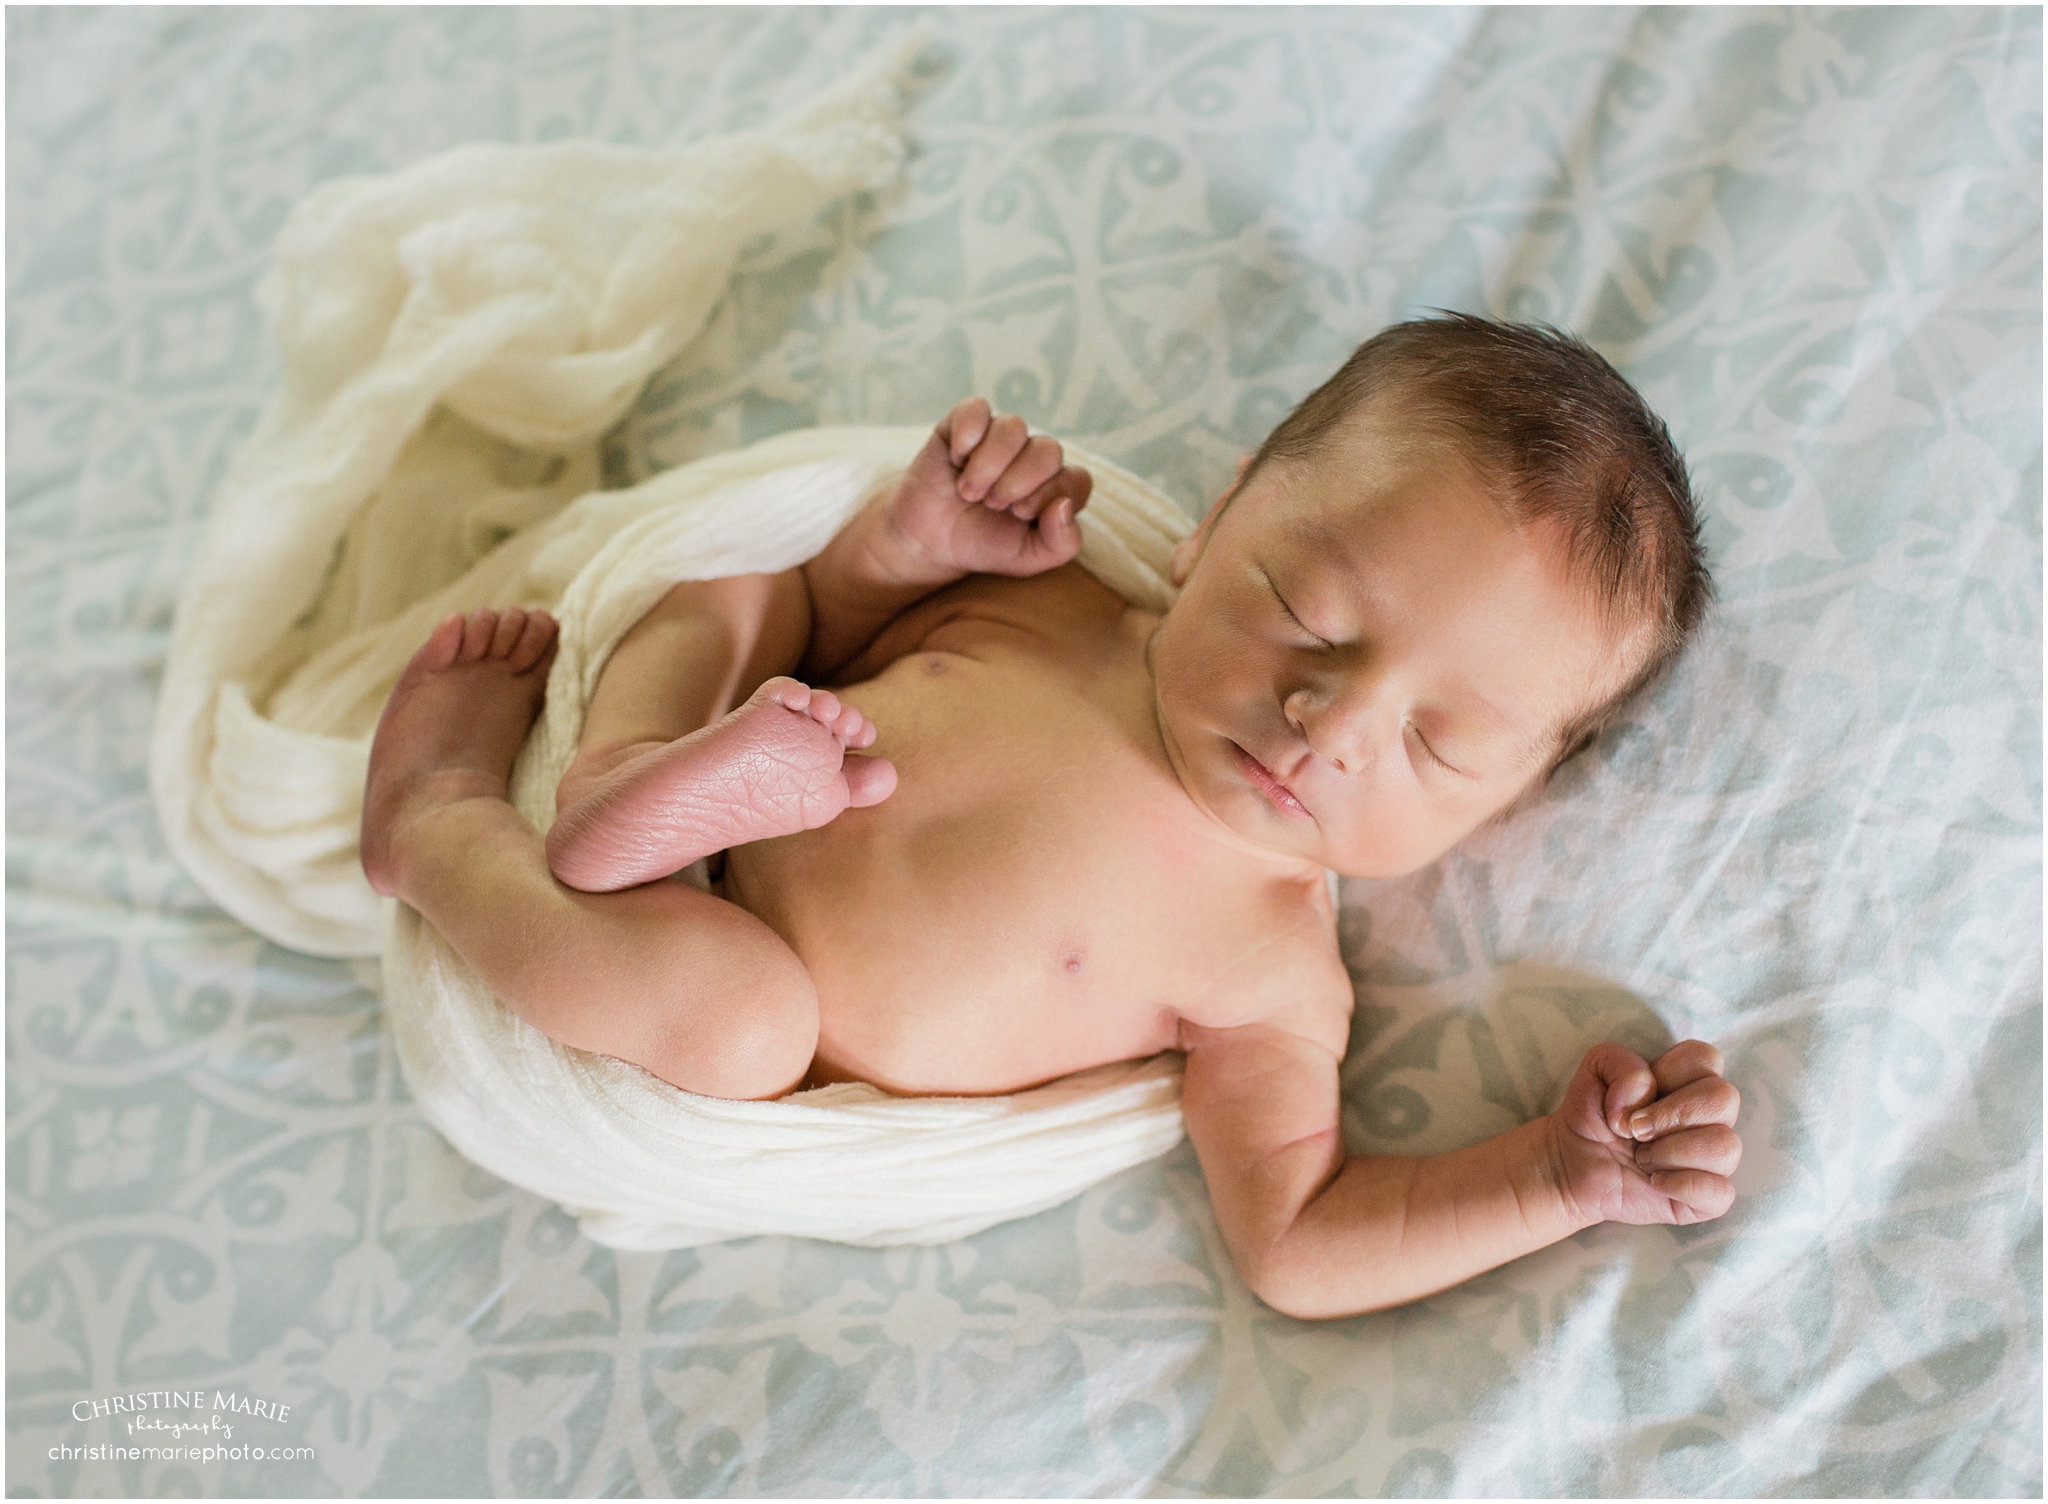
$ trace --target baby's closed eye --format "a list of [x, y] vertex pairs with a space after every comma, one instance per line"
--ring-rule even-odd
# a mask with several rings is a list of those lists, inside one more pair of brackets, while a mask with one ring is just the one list
[[1411, 720], [1406, 723], [1404, 729], [1413, 734], [1431, 763], [1442, 771], [1462, 777], [1472, 777], [1449, 762], [1437, 752], [1428, 739]]
[[1332, 644], [1308, 627], [1291, 607], [1270, 576], [1262, 576], [1267, 589], [1278, 605], [1285, 618], [1297, 631], [1324, 649], [1333, 648]]

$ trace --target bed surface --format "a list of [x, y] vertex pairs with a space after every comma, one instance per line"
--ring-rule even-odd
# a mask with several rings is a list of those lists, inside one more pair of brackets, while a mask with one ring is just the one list
[[[9, 1494], [2036, 1494], [2041, 1492], [2041, 12], [1190, 10], [74, 10], [14, 8], [8, 21], [7, 1472]], [[953, 1245], [882, 1252], [774, 1238], [669, 1254], [620, 1254], [580, 1239], [568, 1215], [467, 1165], [418, 1116], [381, 1023], [373, 968], [286, 952], [221, 913], [169, 858], [144, 781], [154, 697], [181, 575], [217, 482], [278, 372], [251, 294], [284, 211], [318, 181], [403, 165], [467, 140], [671, 142], [775, 119], [916, 15], [930, 28], [905, 182], [752, 249], [712, 324], [609, 442], [613, 482], [813, 423], [928, 423], [970, 391], [1117, 460], [1199, 513], [1274, 422], [1376, 328], [1437, 306], [1568, 325], [1620, 365], [1669, 421], [1694, 470], [1722, 605], [1682, 668], [1517, 817], [1408, 880], [1343, 885], [1343, 936], [1360, 999], [1345, 1092], [1354, 1150], [1432, 1153], [1544, 1113], [1590, 1044], [1715, 1040], [1745, 1098], [1737, 1209], [1697, 1229], [1598, 1228], [1407, 1310], [1312, 1325], [1265, 1310], [1231, 1270], [1188, 1146], [1054, 1210]], [[233, 1416], [234, 1442], [312, 1451], [281, 1461], [50, 1460], [51, 1448], [175, 1441], [72, 1412], [116, 1393], [201, 1389], [290, 1408]]]

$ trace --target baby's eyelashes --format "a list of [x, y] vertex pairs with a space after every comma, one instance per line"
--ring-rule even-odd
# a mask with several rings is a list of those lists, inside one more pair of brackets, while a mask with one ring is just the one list
[[1413, 731], [1417, 740], [1429, 762], [1441, 770], [1462, 777], [1472, 777], [1450, 763], [1440, 755], [1412, 721], [1406, 724], [1406, 730]]
[[1333, 645], [1309, 628], [1295, 612], [1269, 576], [1264, 578], [1265, 585], [1278, 605], [1285, 618], [1296, 630], [1322, 648], [1329, 649]]

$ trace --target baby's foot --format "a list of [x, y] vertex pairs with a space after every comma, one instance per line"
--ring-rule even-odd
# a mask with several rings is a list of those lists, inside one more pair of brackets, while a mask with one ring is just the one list
[[546, 836], [550, 870], [567, 886], [589, 892], [615, 891], [671, 875], [698, 859], [728, 848], [824, 825], [848, 808], [874, 805], [894, 791], [897, 773], [885, 758], [845, 757], [846, 750], [873, 745], [876, 729], [858, 709], [788, 677], [770, 678], [742, 705], [721, 720], [681, 738], [639, 751], [580, 791], [567, 776], [563, 783], [573, 790]]
[[364, 801], [360, 851], [364, 871], [376, 892], [404, 896], [403, 842], [411, 823], [439, 806], [474, 797], [505, 798], [511, 766], [542, 703], [558, 625], [546, 611], [507, 608], [480, 610], [445, 618], [409, 662], [390, 694], [372, 743]]

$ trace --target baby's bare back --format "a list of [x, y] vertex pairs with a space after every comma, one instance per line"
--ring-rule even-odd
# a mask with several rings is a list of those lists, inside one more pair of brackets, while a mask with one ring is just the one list
[[[813, 1081], [866, 1080], [903, 1093], [1001, 1093], [1108, 1062], [1177, 1047], [1182, 1019], [1221, 1027], [1266, 1015], [1336, 963], [1331, 910], [1320, 883], [1278, 879], [1217, 834], [1174, 777], [1157, 729], [1144, 647], [1155, 617], [1134, 610], [1075, 566], [1023, 581], [976, 576], [924, 602], [889, 626], [840, 692], [880, 729], [873, 751], [894, 761], [900, 780], [892, 797], [814, 830], [730, 851], [721, 890], [775, 929], [807, 966], [818, 989], [821, 1031]], [[1341, 1050], [1344, 1019], [1330, 1024]]]

